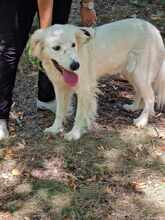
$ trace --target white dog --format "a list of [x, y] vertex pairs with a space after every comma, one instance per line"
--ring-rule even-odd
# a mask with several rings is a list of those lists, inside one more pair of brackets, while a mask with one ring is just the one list
[[165, 50], [162, 38], [158, 30], [151, 24], [145, 21], [138, 19], [127, 19], [96, 27], [95, 29], [89, 28], [78, 27], [71, 25], [55, 25], [43, 30], [41, 29], [34, 33], [31, 39], [32, 54], [40, 59], [48, 75], [54, 86], [57, 100], [56, 118], [52, 126], [44, 131], [55, 134], [63, 130], [63, 122], [71, 96], [75, 92], [78, 98], [78, 102], [76, 116], [74, 125], [71, 131], [64, 136], [69, 140], [75, 140], [80, 138], [82, 134], [86, 132], [91, 126], [92, 121], [95, 119], [97, 108], [96, 100], [97, 86], [97, 80], [102, 76], [106, 74], [111, 74], [119, 73], [124, 74], [133, 86], [136, 92], [136, 98], [133, 104], [129, 105], [124, 105], [125, 109], [131, 111], [142, 109], [142, 113], [134, 122], [137, 127], [144, 127], [148, 122], [149, 116], [154, 115], [154, 111], [155, 93], [157, 96], [157, 102], [160, 109], [165, 103]]

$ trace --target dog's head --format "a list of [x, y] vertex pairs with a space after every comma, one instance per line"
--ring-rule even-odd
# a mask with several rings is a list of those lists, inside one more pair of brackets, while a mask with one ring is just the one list
[[42, 60], [42, 58], [43, 52], [42, 54], [44, 47], [44, 39], [45, 33], [42, 29], [38, 29], [40, 30], [35, 31], [32, 35], [28, 43], [28, 47], [30, 48], [31, 55], [38, 58], [38, 59]]
[[76, 86], [78, 82], [79, 78], [78, 73], [80, 66], [79, 54], [78, 52], [82, 46], [88, 42], [92, 38], [93, 34], [93, 28], [81, 28], [71, 25], [55, 25], [46, 29], [42, 29], [38, 30], [32, 35], [30, 43], [31, 45], [32, 55], [37, 57], [42, 61], [46, 59], [51, 61], [55, 69], [62, 74], [64, 81], [70, 86]]

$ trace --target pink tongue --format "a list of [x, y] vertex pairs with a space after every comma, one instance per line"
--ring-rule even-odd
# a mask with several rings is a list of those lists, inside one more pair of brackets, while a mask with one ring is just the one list
[[77, 82], [78, 84], [79, 79], [78, 75], [73, 72], [71, 72], [67, 70], [63, 70], [63, 76], [64, 80], [68, 85], [72, 87], [76, 86]]

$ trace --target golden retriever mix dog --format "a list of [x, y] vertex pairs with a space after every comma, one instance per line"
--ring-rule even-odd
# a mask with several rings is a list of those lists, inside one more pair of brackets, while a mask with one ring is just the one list
[[157, 103], [160, 108], [165, 104], [165, 50], [162, 38], [158, 30], [151, 24], [145, 21], [138, 19], [127, 19], [115, 22], [96, 27], [95, 29], [91, 28], [78, 27], [73, 25], [55, 25], [45, 29], [38, 30], [31, 36], [31, 43], [32, 55], [40, 59], [50, 79], [54, 86], [57, 102], [56, 117], [53, 125], [44, 131], [56, 134], [63, 131], [63, 122], [71, 96], [76, 93], [78, 98], [77, 109], [74, 125], [71, 131], [64, 136], [69, 140], [77, 140], [91, 127], [91, 123], [95, 118], [97, 110], [97, 80], [102, 76], [106, 74], [111, 74], [120, 73], [125, 75], [136, 91], [136, 97], [134, 103], [130, 105], [124, 105], [124, 108], [129, 111], [142, 110], [140, 116], [134, 120], [134, 124], [138, 127], [144, 127], [148, 122], [149, 117], [154, 115], [154, 108], [155, 96], [157, 96]]

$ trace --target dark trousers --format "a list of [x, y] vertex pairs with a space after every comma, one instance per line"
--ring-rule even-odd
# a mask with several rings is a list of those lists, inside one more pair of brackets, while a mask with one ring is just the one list
[[[0, 119], [8, 119], [11, 106], [12, 102], [12, 93], [14, 86], [16, 74], [17, 66], [21, 55], [24, 49], [29, 36], [30, 31], [34, 16], [37, 10], [36, 0], [30, 0], [26, 1], [20, 0], [0, 0]], [[53, 23], [60, 23], [62, 24], [67, 23], [71, 5], [72, 0], [55, 0], [53, 12]], [[47, 77], [43, 72], [39, 72], [38, 89], [38, 96], [39, 100], [47, 102], [53, 100], [55, 97], [53, 86]]]

